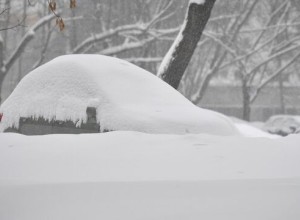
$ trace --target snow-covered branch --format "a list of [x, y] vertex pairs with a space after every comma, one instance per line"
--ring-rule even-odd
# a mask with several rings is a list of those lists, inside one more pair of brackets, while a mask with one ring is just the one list
[[123, 33], [131, 31], [137, 31], [138, 33], [142, 33], [145, 29], [144, 25], [132, 24], [130, 25], [126, 25], [117, 27], [117, 28], [106, 31], [106, 32], [94, 35], [86, 39], [74, 48], [73, 52], [71, 53], [80, 53], [82, 50], [91, 45], [105, 40], [114, 36], [120, 35]]
[[132, 63], [158, 63], [162, 61], [163, 57], [132, 57], [124, 59]]
[[298, 53], [284, 65], [279, 69], [272, 74], [266, 78], [262, 80], [262, 82], [258, 85], [257, 90], [257, 92], [251, 98], [251, 102], [253, 102], [257, 96], [258, 92], [263, 88], [269, 83], [277, 77], [284, 71], [294, 63], [300, 56], [300, 52]]
[[47, 49], [48, 49], [51, 37], [54, 30], [54, 28], [51, 28], [51, 30], [49, 30], [45, 41], [43, 45], [43, 47], [41, 51], [40, 58], [37, 62], [33, 65], [32, 70], [36, 68], [42, 64], [45, 59]]
[[300, 44], [296, 44], [295, 46], [291, 47], [288, 48], [272, 55], [266, 59], [261, 62], [257, 65], [249, 72], [246, 74], [250, 75], [254, 73], [260, 69], [258, 68], [260, 68], [276, 58], [278, 58], [278, 57], [286, 54], [290, 52], [300, 48]]
[[34, 37], [35, 36], [35, 32], [41, 27], [49, 22], [55, 18], [55, 15], [51, 14], [46, 16], [41, 19], [34, 25], [30, 28], [20, 41], [20, 42], [16, 48], [12, 53], [8, 59], [4, 63], [4, 67], [6, 71], [6, 72], [11, 68], [14, 63], [18, 58], [22, 52], [28, 44]]
[[[151, 43], [157, 41], [161, 41], [166, 40], [167, 37], [173, 35], [178, 31], [178, 27], [170, 28], [159, 28], [160, 25], [158, 23], [166, 20], [174, 15], [174, 11], [170, 10], [173, 3], [171, 0], [169, 1], [161, 1], [157, 7], [154, 14], [149, 18], [149, 21], [142, 22], [141, 20], [135, 23], [123, 25], [108, 29], [103, 29], [101, 33], [95, 34], [85, 39], [76, 46], [71, 53], [88, 53], [92, 51], [101, 54], [114, 56], [125, 52], [145, 47]], [[116, 41], [111, 41], [111, 39], [116, 39]], [[142, 62], [141, 60], [138, 62]]]
[[166, 13], [170, 8], [172, 6], [172, 2], [173, 1], [169, 0], [163, 9], [162, 9], [155, 14], [152, 19], [148, 24], [147, 26], [149, 27], [149, 28], [153, 26], [157, 23], [167, 19], [171, 17], [175, 12], [173, 12], [166, 14]]
[[[261, 31], [260, 32], [254, 42], [253, 47], [256, 47], [257, 45], [260, 41], [264, 34], [266, 30], [270, 29], [272, 23], [275, 17], [284, 7], [288, 8], [289, 0], [286, 0], [276, 9], [275, 10], [270, 16], [267, 22], [266, 23], [264, 28], [258, 28], [255, 30], [249, 31], [252, 33], [257, 31]], [[246, 33], [250, 30], [245, 30], [241, 31]], [[276, 26], [276, 28], [278, 28], [278, 24], [274, 26]], [[287, 12], [285, 9], [285, 13]]]
[[[77, 46], [75, 48], [72, 53], [80, 53], [86, 48], [94, 44], [105, 41], [105, 40], [113, 37], [114, 36], [122, 36], [126, 38], [131, 38], [131, 35], [135, 36], [143, 34], [147, 34], [151, 36], [155, 36], [159, 34], [159, 35], [163, 36], [175, 33], [176, 29], [156, 30], [149, 29], [149, 25], [153, 25], [150, 23], [148, 23], [143, 25], [141, 24], [136, 24], [120, 26], [114, 29], [106, 31], [106, 32], [94, 35], [86, 39]], [[109, 48], [103, 50], [105, 51], [112, 51], [116, 49], [117, 48], [121, 48], [127, 45], [117, 45], [119, 46], [115, 46], [115, 48], [111, 49]], [[133, 45], [135, 44], [131, 44], [131, 46]], [[144, 44], [144, 42], [141, 43]], [[111, 52], [108, 53], [111, 54]], [[150, 40], [151, 41], [154, 39]]]
[[127, 43], [125, 42], [124, 44], [111, 47], [108, 48], [100, 51], [99, 53], [105, 55], [115, 55], [126, 51], [135, 49], [140, 48], [156, 39], [154, 38], [151, 38], [147, 39], [135, 42], [131, 42]]

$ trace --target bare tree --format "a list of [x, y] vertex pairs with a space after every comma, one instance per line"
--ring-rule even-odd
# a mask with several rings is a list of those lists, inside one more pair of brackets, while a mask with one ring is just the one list
[[[146, 63], [155, 68], [157, 63], [161, 61], [160, 51], [153, 53], [144, 53], [144, 48], [151, 45], [150, 49], [156, 48], [160, 48], [160, 42], [171, 40], [173, 36], [178, 30], [178, 25], [175, 23], [171, 25], [161, 25], [167, 22], [173, 21], [172, 17], [176, 12], [171, 8], [174, 7], [174, 1], [168, 0], [144, 1], [136, 0], [125, 4], [124, 1], [115, 0], [113, 5], [112, 1], [100, 0], [90, 1], [82, 6], [68, 17], [65, 15], [72, 10], [66, 10], [61, 6], [56, 6], [64, 11], [63, 20], [67, 27], [61, 32], [57, 32], [57, 27], [49, 22], [58, 19], [56, 9], [49, 14], [48, 6], [44, 12], [38, 15], [34, 14], [37, 23], [33, 24], [27, 21], [29, 28], [25, 28], [24, 36], [18, 31], [19, 44], [16, 47], [11, 38], [7, 41], [1, 41], [0, 47], [5, 46], [9, 44], [9, 51], [2, 53], [0, 57], [1, 63], [0, 87], [2, 87], [5, 78], [9, 79], [11, 75], [15, 73], [13, 66], [19, 61], [21, 55], [24, 59], [20, 71], [23, 77], [30, 70], [37, 67], [52, 58], [62, 54], [77, 53], [95, 53], [121, 57], [136, 63]], [[30, 44], [30, 50], [34, 51], [34, 55], [31, 57], [25, 49]], [[136, 3], [138, 6], [136, 14], [131, 13]], [[34, 10], [45, 10], [39, 6]], [[125, 13], [118, 17], [121, 9]], [[55, 1], [46, 1], [47, 7], [50, 2], [57, 2]], [[13, 81], [12, 86], [17, 84]], [[32, 41], [35, 37], [37, 41]], [[89, 11], [88, 15], [85, 14]]]
[[[45, 25], [55, 18], [54, 14], [50, 14], [42, 18], [37, 22], [26, 32], [22, 38], [19, 43], [14, 49], [11, 54], [4, 53], [4, 50], [1, 48], [4, 48], [5, 42], [0, 37], [0, 92], [2, 87], [3, 81], [5, 77], [8, 73], [11, 68], [18, 59], [23, 52], [26, 47], [35, 37], [35, 32], [43, 26]], [[0, 97], [0, 101], [1, 103], [1, 99]]]
[[196, 92], [190, 92], [191, 100], [195, 103], [199, 103], [206, 91], [211, 80], [214, 77], [222, 74], [226, 76], [233, 73], [236, 80], [240, 80], [242, 89], [241, 89], [243, 101], [243, 117], [246, 121], [250, 119], [251, 105], [256, 99], [262, 89], [276, 79], [282, 74], [289, 74], [288, 70], [295, 62], [299, 57], [299, 35], [295, 33], [295, 29], [299, 24], [299, 16], [291, 16], [291, 12], [293, 8], [289, 0], [283, 1], [265, 1], [251, 0], [242, 2], [231, 2], [233, 9], [239, 8], [236, 14], [226, 15], [221, 15], [221, 20], [216, 17], [211, 19], [211, 23], [208, 30], [204, 34], [204, 39], [199, 45], [205, 53], [205, 56], [199, 56], [200, 68], [197, 68], [196, 75], [186, 76], [184, 82], [189, 84], [184, 86], [196, 88]]
[[[12, 24], [10, 24], [10, 20], [11, 2], [10, 0], [5, 0], [4, 4], [4, 8], [1, 8], [0, 6], [0, 18], [3, 18], [4, 16], [4, 25], [0, 27], [0, 32], [1, 32], [18, 28], [18, 27], [23, 26], [23, 23], [25, 19], [25, 17], [22, 17], [22, 19], [18, 19]], [[7, 34], [8, 33], [4, 33], [4, 40], [6, 40]]]
[[[115, 27], [111, 27], [107, 28], [105, 24], [101, 24], [102, 28], [100, 33], [96, 33], [91, 36], [84, 39], [75, 46], [71, 53], [97, 53], [105, 55], [117, 55], [140, 48], [144, 48], [144, 47], [152, 42], [157, 41], [164, 37], [175, 33], [179, 29], [175, 28], [159, 29], [155, 27], [156, 24], [164, 21], [174, 14], [169, 10], [172, 5], [172, 1], [168, 1], [166, 5], [165, 3], [162, 8], [157, 8], [154, 13], [146, 19], [140, 19], [132, 23], [133, 24], [118, 25]], [[115, 41], [111, 41], [112, 38]], [[108, 40], [110, 43], [108, 44]]]

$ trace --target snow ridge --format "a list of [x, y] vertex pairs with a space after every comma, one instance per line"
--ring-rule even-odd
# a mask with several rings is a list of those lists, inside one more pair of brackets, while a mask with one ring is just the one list
[[202, 5], [205, 4], [205, 0], [190, 0], [189, 4], [195, 3], [196, 4]]

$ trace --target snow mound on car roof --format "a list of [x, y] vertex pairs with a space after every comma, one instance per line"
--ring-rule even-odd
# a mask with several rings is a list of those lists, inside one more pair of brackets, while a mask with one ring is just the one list
[[172, 133], [176, 134], [191, 133], [207, 133], [223, 135], [237, 134], [236, 129], [229, 119], [222, 115], [196, 106], [170, 86], [154, 75], [126, 61], [111, 57], [99, 55], [65, 55], [57, 58], [43, 65], [29, 73], [19, 84], [11, 95], [3, 104], [0, 109], [3, 114], [3, 118], [0, 127], [2, 131], [9, 127], [18, 127], [20, 117], [42, 117], [49, 120], [73, 121], [77, 126], [86, 121], [86, 107], [95, 107], [97, 111], [97, 119], [102, 130], [129, 130], [153, 133]]

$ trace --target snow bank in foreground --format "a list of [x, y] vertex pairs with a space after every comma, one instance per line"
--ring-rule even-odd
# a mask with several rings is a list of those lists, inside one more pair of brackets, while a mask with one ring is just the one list
[[0, 133], [0, 219], [15, 220], [37, 220], [44, 219], [67, 220], [92, 219], [129, 219], [133, 220], [148, 219], [192, 219], [217, 220], [221, 219], [240, 220], [283, 220], [300, 220], [300, 146], [299, 148], [300, 136], [293, 135], [275, 140], [262, 138], [227, 137], [203, 135], [154, 135], [135, 132], [111, 132], [106, 134], [27, 136], [15, 134]]
[[120, 131], [98, 134], [72, 135], [25, 136], [11, 133], [0, 133], [0, 175], [1, 183], [5, 180], [20, 181], [20, 183], [41, 182], [66, 182], [73, 181], [78, 182], [119, 181], [184, 180], [195, 181], [200, 180], [262, 178], [289, 178], [300, 177], [300, 136], [296, 135], [290, 137], [274, 139], [264, 138], [250, 138], [229, 136], [227, 137], [196, 134], [182, 135], [158, 135], [135, 132], [125, 132]]
[[20, 117], [43, 117], [48, 120], [70, 120], [79, 125], [86, 120], [86, 108], [91, 106], [97, 108], [97, 118], [102, 130], [131, 130], [152, 133], [174, 133], [178, 134], [189, 133], [207, 133], [223, 135], [230, 135], [238, 133], [230, 120], [220, 114], [211, 111], [198, 108], [170, 86], [152, 74], [128, 62], [115, 58], [97, 55], [68, 55], [59, 57], [34, 70], [23, 79], [11, 95], [3, 104], [0, 109], [3, 114], [3, 118], [0, 124], [0, 131], [13, 126], [18, 127]]

